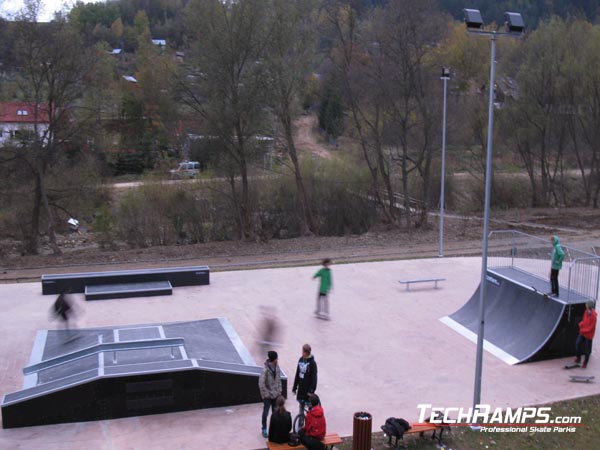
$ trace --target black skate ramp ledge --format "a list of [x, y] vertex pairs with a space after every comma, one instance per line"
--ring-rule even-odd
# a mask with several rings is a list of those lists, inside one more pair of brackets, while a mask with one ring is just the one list
[[[583, 304], [568, 304], [561, 300], [551, 298], [534, 291], [532, 287], [534, 283], [527, 285], [517, 282], [490, 269], [486, 282], [484, 341], [484, 349], [510, 365], [520, 363], [571, 356], [574, 351], [574, 344], [578, 330], [578, 323], [583, 313]], [[479, 306], [480, 286], [468, 302], [456, 312], [439, 320], [470, 340], [476, 343], [479, 321]]]
[[86, 286], [124, 284], [122, 283], [139, 283], [168, 281], [174, 287], [201, 285], [208, 285], [210, 281], [210, 270], [208, 266], [187, 266], [185, 267], [174, 267], [154, 269], [144, 269], [98, 272], [90, 272], [59, 274], [44, 274], [41, 278], [43, 295], [59, 294], [68, 288], [73, 293], [84, 293]]

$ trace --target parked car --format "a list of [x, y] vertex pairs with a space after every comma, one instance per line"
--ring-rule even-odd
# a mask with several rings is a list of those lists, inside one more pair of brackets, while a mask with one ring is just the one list
[[170, 170], [171, 179], [187, 179], [194, 178], [200, 171], [200, 163], [196, 161], [185, 161], [180, 163], [176, 169]]

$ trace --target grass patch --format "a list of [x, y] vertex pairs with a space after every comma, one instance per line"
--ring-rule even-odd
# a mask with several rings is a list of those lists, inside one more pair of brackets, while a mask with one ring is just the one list
[[[600, 431], [600, 395], [593, 396], [558, 402], [542, 406], [551, 406], [550, 418], [580, 416], [582, 426], [577, 427], [574, 432], [530, 432], [504, 433], [485, 433], [474, 431], [467, 427], [453, 427], [450, 433], [444, 432], [443, 441], [446, 449], [459, 450], [497, 449], [524, 450], [538, 450], [542, 449], [563, 450], [580, 450], [600, 448], [598, 441], [598, 435]], [[430, 449], [436, 449], [436, 442], [430, 439], [431, 431], [424, 439], [416, 435], [408, 435], [403, 441], [399, 441], [399, 448], [408, 448], [413, 450]], [[376, 450], [389, 450], [388, 439], [380, 432], [373, 433], [371, 449]], [[352, 450], [352, 439], [348, 438], [342, 445], [338, 446], [339, 450]], [[383, 424], [373, 423], [373, 431], [377, 430]], [[546, 426], [552, 429], [553, 425], [538, 424], [538, 428]]]

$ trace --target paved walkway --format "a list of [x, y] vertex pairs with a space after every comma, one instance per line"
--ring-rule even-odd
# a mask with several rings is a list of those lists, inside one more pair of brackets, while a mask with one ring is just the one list
[[[332, 321], [326, 322], [312, 317], [317, 286], [311, 278], [318, 266], [214, 273], [209, 286], [176, 288], [173, 296], [99, 301], [80, 303], [79, 326], [86, 327], [195, 320], [222, 316], [228, 318], [256, 360], [263, 361], [258, 346], [261, 305], [276, 306], [283, 330], [279, 351], [281, 365], [291, 378], [303, 343], [310, 342], [319, 366], [319, 392], [325, 409], [329, 430], [351, 435], [353, 412], [366, 411], [373, 413], [375, 432], [389, 415], [416, 421], [418, 414], [417, 403], [432, 403], [439, 406], [472, 406], [475, 346], [437, 320], [453, 312], [465, 303], [479, 284], [480, 258], [437, 258], [428, 259], [333, 265]], [[247, 450], [264, 448], [264, 441], [260, 435], [260, 404], [103, 421], [0, 430], [0, 449], [102, 450], [165, 449]], [[569, 383], [561, 360], [509, 366], [487, 353], [484, 360], [482, 400], [494, 407], [523, 406], [600, 393], [600, 383], [586, 384]], [[0, 285], [0, 395], [19, 389], [23, 380], [21, 371], [28, 361], [36, 331], [57, 325], [48, 321], [48, 312], [54, 297], [41, 295], [41, 283]], [[448, 278], [438, 290], [415, 284], [408, 293], [396, 280], [430, 276]], [[586, 373], [595, 375], [600, 367], [598, 360], [593, 356]]]

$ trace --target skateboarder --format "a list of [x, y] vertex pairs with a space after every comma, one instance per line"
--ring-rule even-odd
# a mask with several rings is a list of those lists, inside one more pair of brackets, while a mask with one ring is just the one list
[[320, 278], [320, 283], [315, 313], [318, 318], [329, 320], [329, 309], [328, 294], [332, 286], [332, 281], [330, 265], [332, 264], [331, 259], [327, 258], [322, 261], [323, 266], [313, 277], [313, 279]]
[[575, 363], [578, 364], [581, 362], [582, 347], [583, 348], [584, 360], [581, 367], [586, 368], [588, 363], [592, 347], [592, 341], [594, 337], [597, 317], [597, 313], [595, 310], [595, 303], [591, 300], [587, 302], [585, 311], [582, 319], [579, 324], [579, 334], [576, 341], [576, 354]]
[[73, 309], [70, 297], [71, 289], [66, 287], [59, 295], [53, 304], [52, 311], [55, 317], [60, 319], [63, 323], [64, 328], [66, 332], [65, 337], [65, 342], [67, 342], [74, 339], [76, 336], [71, 329], [70, 323], [70, 319], [73, 313]]
[[560, 269], [562, 268], [562, 264], [565, 254], [561, 247], [559, 243], [559, 238], [556, 236], [551, 236], [550, 239], [553, 245], [553, 249], [551, 259], [551, 270], [550, 275], [551, 291], [548, 295], [559, 297], [559, 283], [558, 278]]

